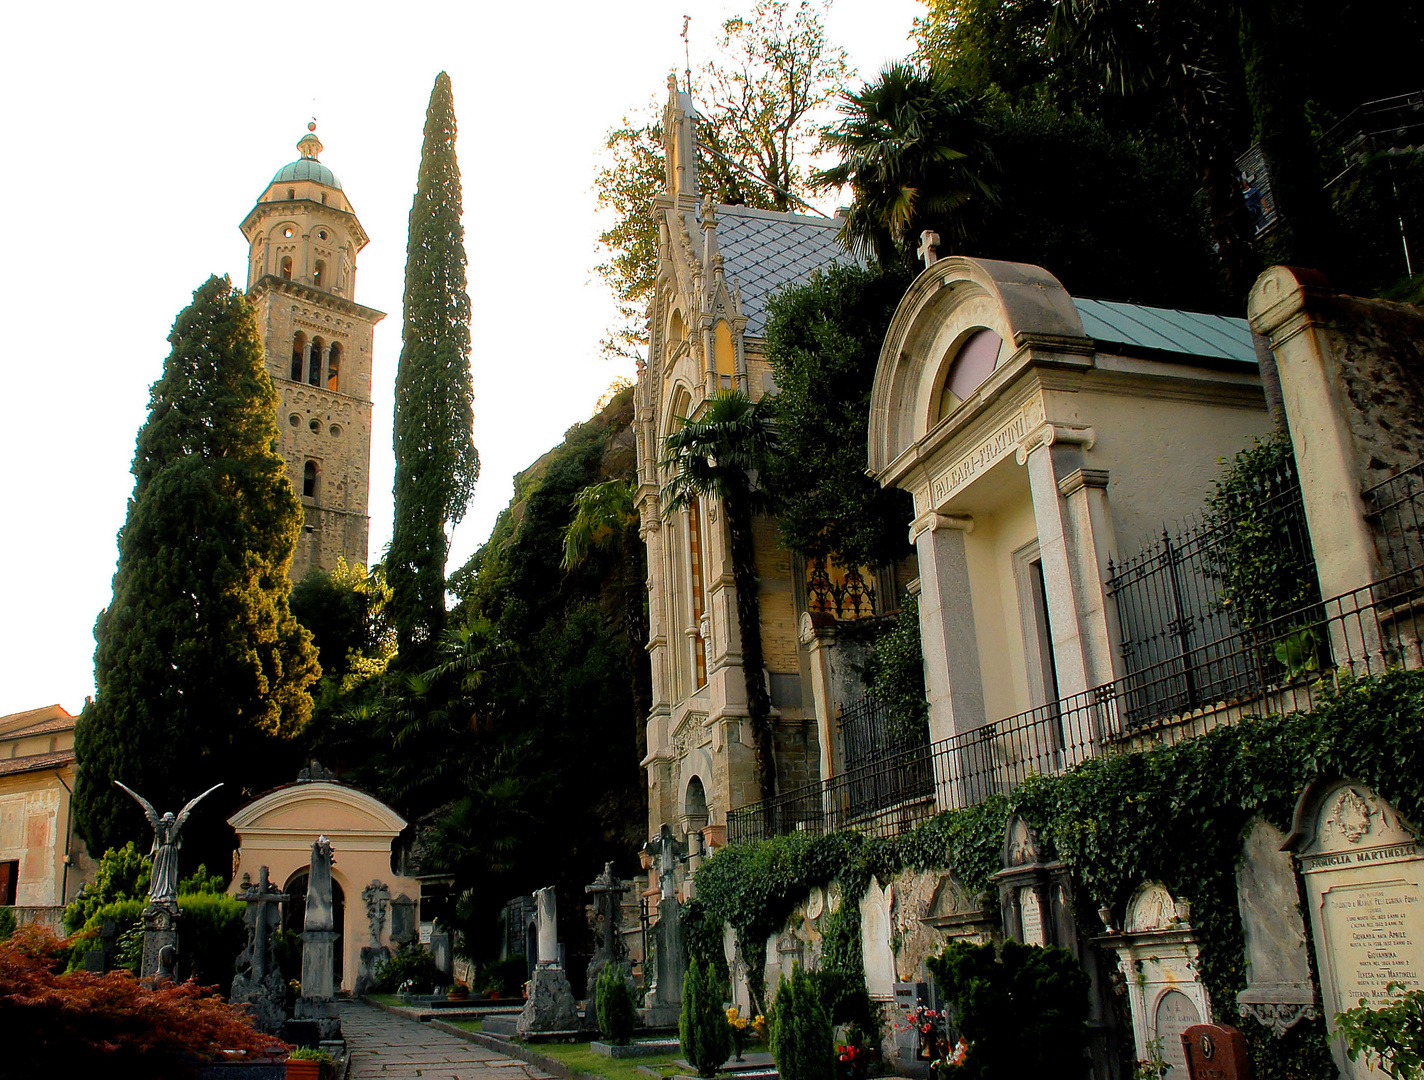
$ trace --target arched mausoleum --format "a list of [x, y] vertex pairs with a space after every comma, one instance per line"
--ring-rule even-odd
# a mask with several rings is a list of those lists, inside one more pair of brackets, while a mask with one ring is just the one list
[[[343, 900], [339, 947], [340, 988], [353, 990], [359, 973], [361, 948], [379, 945], [394, 949], [393, 936], [401, 933], [389, 910], [405, 900], [413, 913], [420, 896], [420, 881], [400, 872], [394, 842], [408, 823], [386, 804], [357, 789], [328, 779], [296, 782], [263, 794], [227, 820], [237, 833], [239, 846], [230, 894], [239, 892], [244, 875], [258, 881], [259, 867], [268, 866], [270, 881], [280, 886], [302, 882], [302, 896], [314, 840], [323, 835], [331, 842], [334, 859], [332, 885]], [[295, 912], [290, 928], [301, 924], [301, 912]], [[418, 928], [418, 919], [411, 918], [410, 925]]]
[[[1108, 591], [1110, 560], [1141, 548], [1210, 492], [1220, 462], [1271, 429], [1249, 327], [1242, 319], [1072, 297], [1052, 274], [1040, 267], [955, 256], [931, 262], [902, 297], [884, 341], [872, 389], [867, 466], [881, 484], [912, 493], [915, 517], [909, 534], [918, 556], [921, 631], [932, 742], [961, 737], [960, 752], [936, 784], [940, 805], [969, 805], [1029, 772], [1055, 772], [1088, 756], [1114, 725], [1112, 701], [1099, 702], [1093, 692], [1123, 677], [1122, 638]], [[1001, 728], [993, 743], [967, 734]]]

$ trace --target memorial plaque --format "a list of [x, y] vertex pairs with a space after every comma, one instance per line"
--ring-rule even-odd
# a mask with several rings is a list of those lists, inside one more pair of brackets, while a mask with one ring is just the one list
[[1019, 891], [1019, 903], [1021, 914], [1022, 940], [1024, 944], [1040, 946], [1045, 945], [1041, 909], [1035, 890], [1031, 887], [1022, 887]]
[[[1312, 783], [1297, 805], [1293, 831], [1283, 847], [1294, 852], [1308, 894], [1310, 922], [1320, 969], [1324, 1013], [1327, 1018], [1365, 1002], [1376, 1007], [1388, 997], [1387, 986], [1392, 982], [1413, 990], [1424, 982], [1424, 854], [1394, 808], [1362, 783], [1338, 781]], [[1357, 1080], [1372, 1075], [1366, 1061], [1349, 1062], [1340, 1039], [1332, 1039], [1332, 1054], [1343, 1075]]]
[[1182, 1036], [1190, 1027], [1200, 1024], [1202, 1018], [1196, 1006], [1188, 996], [1180, 991], [1173, 989], [1164, 993], [1158, 1002], [1154, 1019], [1153, 1037], [1161, 1040], [1161, 1057], [1166, 1064], [1182, 1071], [1176, 1074], [1181, 1076], [1186, 1070], [1186, 1059], [1182, 1044]]
[[1190, 1027], [1181, 1035], [1181, 1047], [1184, 1054], [1187, 1080], [1251, 1080], [1250, 1063], [1244, 1036], [1238, 1029], [1227, 1025], [1203, 1024]]
[[1326, 944], [1336, 963], [1336, 983], [1342, 1008], [1355, 1007], [1363, 998], [1371, 1007], [1378, 1008], [1391, 996], [1386, 987], [1395, 982], [1411, 986], [1420, 986], [1421, 945], [1424, 941], [1424, 906], [1419, 883], [1402, 880], [1339, 886], [1323, 891], [1321, 906]]

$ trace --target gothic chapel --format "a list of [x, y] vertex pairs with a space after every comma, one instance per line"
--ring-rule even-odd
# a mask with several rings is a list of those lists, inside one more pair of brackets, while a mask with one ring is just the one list
[[318, 160], [322, 147], [312, 125], [297, 145], [301, 158], [279, 169], [240, 226], [250, 246], [247, 292], [262, 327], [267, 365], [277, 387], [281, 450], [303, 509], [303, 524], [291, 567], [291, 578], [297, 582], [312, 568], [331, 571], [339, 558], [364, 565], [367, 560], [373, 332], [384, 313], [354, 302], [356, 256], [369, 240], [332, 170]]

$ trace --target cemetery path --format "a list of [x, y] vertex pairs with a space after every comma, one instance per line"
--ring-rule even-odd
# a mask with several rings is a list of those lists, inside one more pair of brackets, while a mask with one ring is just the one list
[[348, 1041], [352, 1065], [349, 1080], [549, 1080], [550, 1074], [524, 1062], [500, 1054], [419, 1022], [401, 1017], [362, 1003], [338, 1005], [344, 1035]]

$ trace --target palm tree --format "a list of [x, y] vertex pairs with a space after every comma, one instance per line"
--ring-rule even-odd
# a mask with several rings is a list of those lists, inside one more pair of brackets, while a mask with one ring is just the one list
[[1262, 267], [1255, 245], [1255, 231], [1242, 196], [1232, 130], [1234, 108], [1223, 62], [1226, 50], [1235, 46], [1241, 7], [1239, 0], [1059, 0], [1054, 16], [1053, 40], [1060, 51], [1071, 51], [1099, 64], [1112, 88], [1124, 94], [1161, 81], [1174, 102], [1206, 192], [1213, 236], [1232, 292], [1243, 301]]
[[769, 800], [775, 793], [776, 773], [770, 721], [771, 705], [765, 681], [759, 605], [752, 533], [753, 515], [771, 511], [772, 501], [753, 474], [760, 473], [776, 449], [776, 437], [763, 409], [738, 391], [723, 391], [711, 400], [697, 419], [679, 417], [680, 426], [664, 440], [665, 457], [660, 465], [671, 473], [662, 493], [664, 515], [689, 506], [698, 496], [719, 500], [727, 526], [748, 710], [754, 738], [754, 757], [762, 799]]
[[574, 496], [575, 516], [564, 531], [562, 567], [567, 573], [585, 564], [595, 550], [617, 550], [622, 568], [628, 651], [629, 675], [634, 702], [639, 759], [646, 755], [646, 722], [651, 704], [650, 667], [645, 645], [648, 635], [645, 614], [643, 551], [639, 536], [639, 517], [633, 484], [625, 480], [615, 479], [584, 488]]
[[840, 235], [854, 251], [873, 253], [883, 267], [925, 228], [939, 231], [947, 244], [960, 246], [970, 233], [966, 208], [996, 199], [988, 177], [994, 161], [984, 140], [979, 101], [952, 86], [942, 74], [925, 74], [906, 64], [894, 62], [883, 69], [877, 80], [843, 96], [841, 122], [823, 132], [821, 147], [839, 152], [842, 163], [816, 174], [813, 182], [821, 188], [849, 186], [855, 197]]

